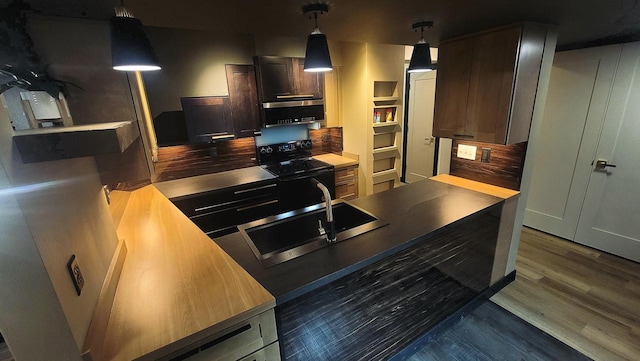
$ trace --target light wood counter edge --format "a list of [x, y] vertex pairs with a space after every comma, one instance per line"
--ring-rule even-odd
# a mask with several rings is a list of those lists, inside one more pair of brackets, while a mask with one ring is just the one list
[[519, 196], [521, 192], [513, 190], [480, 182], [446, 174], [440, 174], [429, 179], [457, 186], [463, 188], [472, 190], [504, 199], [508, 199], [514, 197]]
[[506, 276], [506, 269], [515, 221], [515, 216], [517, 209], [517, 202], [520, 195], [519, 191], [509, 189], [446, 174], [442, 174], [429, 178], [432, 180], [491, 195], [505, 200], [502, 210], [495, 252], [491, 279], [490, 284], [492, 285]]
[[122, 240], [120, 240], [115, 251], [106, 276], [100, 293], [96, 305], [83, 347], [82, 354], [83, 361], [95, 361], [93, 355], [101, 355], [103, 344], [108, 324], [112, 305], [116, 294], [118, 282], [123, 268], [127, 251], [126, 243]]
[[[152, 184], [132, 192], [129, 198], [118, 229], [118, 236], [126, 240], [129, 251], [120, 280], [119, 288], [113, 301], [100, 355], [92, 354], [91, 361], [136, 360], [153, 360], [184, 348], [202, 339], [226, 329], [235, 324], [275, 307], [275, 298], [195, 225], [160, 192]], [[182, 324], [189, 316], [181, 313], [172, 319], [169, 314], [163, 314], [167, 320], [148, 322], [129, 308], [132, 304], [145, 303], [144, 299], [131, 300], [124, 296], [129, 294], [147, 280], [138, 279], [140, 272], [134, 263], [137, 247], [140, 253], [148, 252], [156, 247], [149, 247], [149, 240], [138, 241], [132, 235], [149, 233], [144, 227], [155, 223], [148, 221], [155, 216], [169, 217], [172, 222], [162, 222], [164, 228], [173, 230], [171, 235], [183, 238], [172, 238], [172, 243], [179, 244], [181, 249], [191, 249], [183, 243], [192, 243], [200, 250], [205, 249], [208, 257], [215, 257], [219, 261], [209, 267], [208, 271], [227, 272], [235, 281], [240, 280], [243, 285], [249, 284], [251, 289], [242, 289], [240, 293], [250, 294], [255, 303], [241, 311], [220, 317], [218, 321], [193, 332], [185, 330], [196, 326]], [[128, 321], [136, 316], [146, 326], [141, 331], [152, 335], [131, 335], [130, 327], [139, 325], [129, 325]], [[173, 335], [157, 335], [159, 331], [152, 326], [153, 322], [173, 325], [170, 331]], [[184, 302], [190, 307], [185, 312], [201, 311], [197, 304], [193, 304], [195, 295]], [[217, 305], [221, 309], [237, 308], [241, 302], [230, 302], [234, 305]], [[209, 314], [190, 318], [197, 319], [217, 318]], [[158, 247], [158, 253], [166, 258], [168, 251]], [[202, 312], [213, 312], [210, 303], [207, 307], [203, 307]], [[145, 275], [149, 272], [149, 265], [145, 264]], [[169, 336], [171, 340], [159, 343], [159, 339], [165, 340]], [[171, 252], [171, 260], [175, 259], [175, 254]], [[224, 291], [212, 293], [226, 295]], [[233, 287], [242, 287], [234, 282]], [[185, 281], [190, 287], [191, 280]], [[215, 282], [225, 282], [218, 278]], [[152, 342], [145, 347], [144, 342]], [[196, 287], [195, 292], [202, 291]], [[208, 277], [216, 276], [207, 274]]]
[[325, 154], [317, 155], [312, 157], [326, 163], [333, 165], [337, 169], [345, 168], [350, 166], [359, 165], [359, 160], [352, 157], [348, 157], [347, 154], [340, 155], [333, 153], [327, 153]]

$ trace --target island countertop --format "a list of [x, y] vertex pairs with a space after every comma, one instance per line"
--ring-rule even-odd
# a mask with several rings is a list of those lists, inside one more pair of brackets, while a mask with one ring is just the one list
[[283, 303], [339, 278], [376, 262], [436, 235], [447, 228], [475, 214], [495, 208], [498, 215], [503, 199], [435, 181], [425, 180], [348, 202], [361, 208], [388, 222], [386, 226], [274, 266], [266, 268], [259, 262], [240, 232], [214, 239], [216, 243], [272, 294], [276, 297], [277, 304]]

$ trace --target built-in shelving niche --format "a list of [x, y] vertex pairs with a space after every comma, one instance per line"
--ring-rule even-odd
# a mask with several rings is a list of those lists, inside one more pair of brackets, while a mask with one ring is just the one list
[[399, 111], [398, 110], [401, 106], [400, 97], [398, 93], [398, 81], [374, 81], [373, 88], [373, 147], [372, 151], [373, 159], [372, 169], [373, 191], [375, 193], [394, 188], [399, 182], [399, 172], [400, 154], [397, 143], [399, 138], [398, 134], [401, 130], [400, 124], [398, 120]]
[[31, 163], [83, 157], [117, 153], [123, 153], [140, 135], [136, 121], [114, 122], [58, 127], [43, 128], [15, 131], [13, 139], [24, 163]]

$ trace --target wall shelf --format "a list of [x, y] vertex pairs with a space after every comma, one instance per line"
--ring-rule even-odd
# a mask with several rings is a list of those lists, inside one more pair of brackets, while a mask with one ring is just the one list
[[22, 158], [23, 163], [31, 163], [83, 157], [117, 153], [123, 153], [140, 135], [136, 121], [115, 122], [79, 125], [67, 127], [58, 127], [44, 128], [15, 131], [13, 139]]
[[375, 128], [381, 128], [385, 127], [398, 126], [400, 123], [396, 121], [392, 121], [394, 122], [388, 122], [374, 123], [373, 126]]
[[395, 102], [399, 100], [400, 98], [397, 96], [377, 96], [373, 98], [373, 100], [375, 103], [390, 102]]

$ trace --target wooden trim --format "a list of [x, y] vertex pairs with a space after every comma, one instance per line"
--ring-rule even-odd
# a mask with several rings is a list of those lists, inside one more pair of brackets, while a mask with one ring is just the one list
[[101, 354], [111, 311], [119, 280], [123, 267], [127, 252], [127, 248], [124, 240], [120, 240], [113, 257], [97, 302], [89, 329], [83, 346], [82, 357], [83, 361], [94, 361], [93, 355], [99, 355]]

